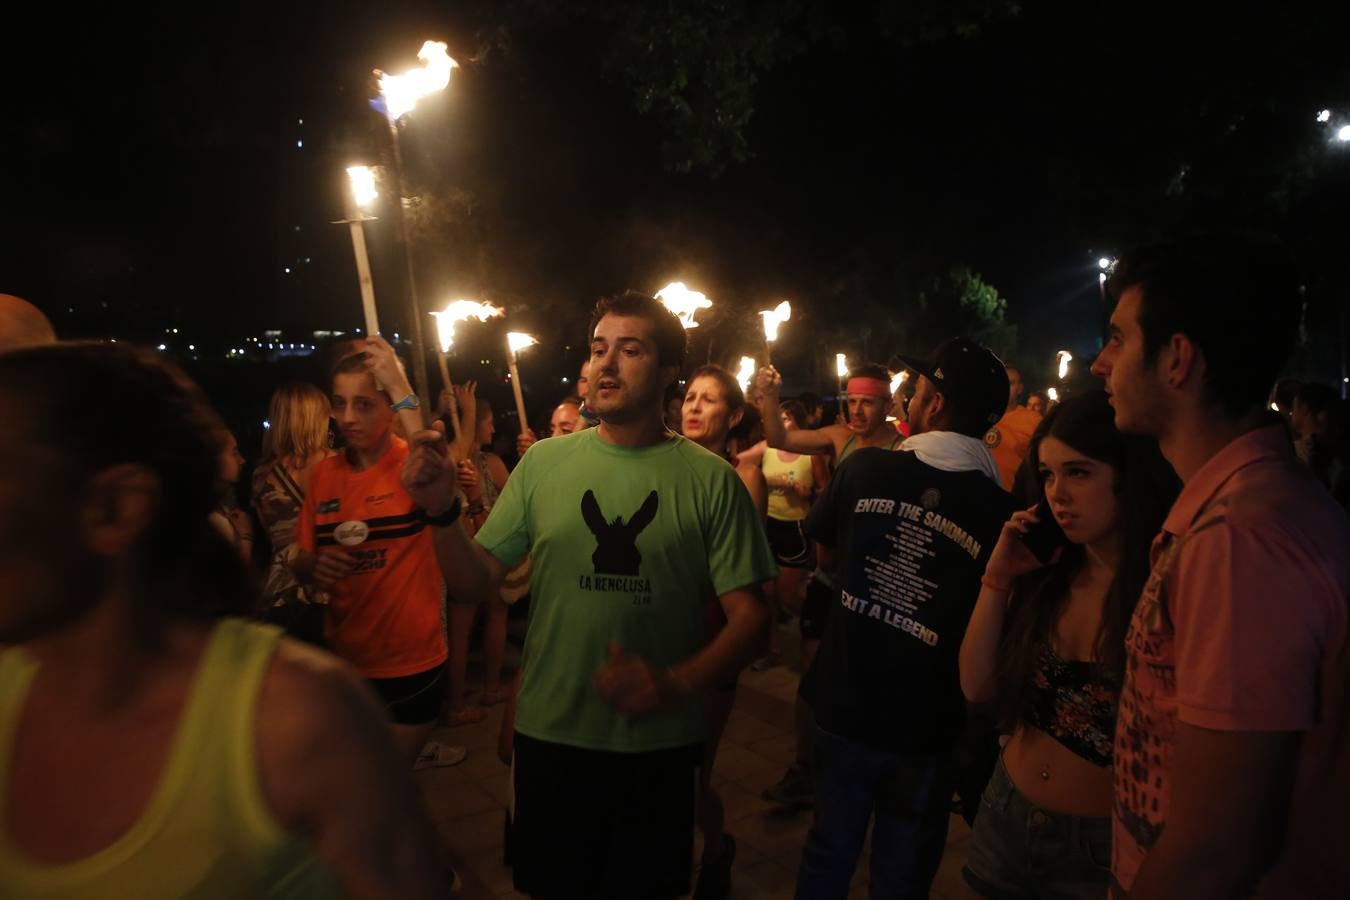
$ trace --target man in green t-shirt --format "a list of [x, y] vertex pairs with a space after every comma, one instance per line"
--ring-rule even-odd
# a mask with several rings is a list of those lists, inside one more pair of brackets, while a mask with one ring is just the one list
[[[732, 677], [754, 657], [768, 623], [758, 586], [776, 574], [762, 524], [737, 474], [725, 461], [664, 428], [662, 396], [678, 375], [687, 343], [680, 321], [652, 297], [631, 293], [599, 302], [593, 315], [589, 404], [602, 420], [597, 428], [538, 442], [524, 456], [473, 542], [459, 529], [438, 529], [438, 551], [453, 594], [471, 597], [530, 554], [532, 605], [517, 709], [514, 764], [513, 865], [516, 890], [536, 896], [676, 897], [689, 891], [697, 778], [705, 731], [700, 695]], [[454, 486], [439, 434], [422, 432], [404, 478], [409, 489], [433, 517], [452, 508]], [[714, 638], [705, 624], [705, 606], [718, 602], [728, 622]]]

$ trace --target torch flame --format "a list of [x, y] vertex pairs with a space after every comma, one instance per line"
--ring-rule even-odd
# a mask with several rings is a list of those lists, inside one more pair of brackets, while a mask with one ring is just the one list
[[653, 295], [662, 302], [664, 306], [677, 316], [685, 329], [697, 328], [699, 323], [694, 320], [694, 316], [698, 310], [709, 308], [714, 304], [703, 293], [689, 289], [683, 282], [672, 282]]
[[374, 170], [368, 166], [351, 166], [346, 169], [350, 182], [352, 192], [356, 205], [362, 208], [369, 207], [379, 195], [375, 185]]
[[891, 377], [890, 389], [893, 396], [901, 387], [907, 379], [909, 375], [908, 370], [902, 370]]
[[454, 341], [456, 324], [469, 318], [475, 318], [482, 322], [486, 322], [488, 318], [504, 315], [504, 310], [491, 304], [467, 300], [457, 300], [448, 304], [444, 310], [430, 313], [436, 318], [439, 341], [443, 352], [448, 352]]
[[399, 75], [392, 75], [376, 70], [380, 91], [385, 101], [387, 116], [392, 123], [410, 112], [422, 97], [445, 88], [450, 80], [451, 70], [458, 65], [447, 53], [447, 46], [444, 42], [426, 41], [417, 54], [424, 66]]
[[835, 354], [837, 378], [843, 378], [849, 374], [845, 354], [841, 353]]
[[1069, 369], [1069, 364], [1073, 361], [1073, 356], [1068, 350], [1060, 350], [1056, 355], [1058, 370], [1058, 377], [1062, 380], [1067, 376]]
[[1059, 395], [1057, 389], [1053, 387], [1049, 387], [1046, 392], [1048, 399], [1053, 403], [1059, 401]]
[[746, 356], [740, 357], [739, 369], [736, 378], [743, 392], [748, 391], [756, 369], [756, 362], [754, 358]]
[[776, 340], [778, 335], [778, 328], [781, 323], [789, 320], [791, 313], [790, 302], [785, 300], [772, 310], [766, 310], [758, 312], [763, 318], [765, 338], [768, 343]]
[[508, 348], [513, 355], [517, 354], [522, 350], [538, 343], [537, 339], [530, 335], [522, 333], [511, 332], [507, 334]]

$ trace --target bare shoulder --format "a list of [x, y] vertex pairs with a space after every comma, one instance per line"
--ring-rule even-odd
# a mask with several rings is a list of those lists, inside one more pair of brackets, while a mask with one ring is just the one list
[[509, 472], [500, 456], [487, 450], [484, 454], [484, 462], [490, 478], [499, 490], [504, 487], [506, 481], [509, 476]]
[[764, 481], [763, 471], [758, 459], [748, 460], [740, 456], [736, 466], [736, 472], [747, 485], [760, 483]]
[[311, 798], [344, 759], [355, 763], [392, 752], [380, 707], [370, 688], [350, 666], [328, 653], [290, 639], [282, 639], [270, 663], [261, 687], [256, 722], [256, 737], [260, 780], [265, 799], [282, 824], [297, 831], [307, 826]]
[[757, 466], [761, 465], [767, 448], [767, 441], [762, 440], [752, 446], [738, 453], [737, 456], [739, 462], [743, 464], [748, 463]]
[[283, 637], [264, 677], [259, 706], [260, 732], [280, 729], [328, 730], [336, 727], [349, 728], [355, 724], [367, 724], [376, 731], [381, 726], [382, 712], [369, 686], [347, 663], [328, 653], [298, 641]]

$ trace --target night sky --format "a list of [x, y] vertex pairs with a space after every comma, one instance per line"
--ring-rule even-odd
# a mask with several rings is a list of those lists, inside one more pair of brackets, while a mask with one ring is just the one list
[[[1308, 277], [1310, 339], [1290, 371], [1338, 380], [1350, 193], [1350, 145], [1332, 137], [1350, 118], [1350, 62], [1342, 4], [897, 2], [756, 4], [729, 0], [643, 5], [532, 2], [255, 4], [196, 7], [165, 3], [79, 16], [58, 7], [33, 24], [5, 28], [10, 90], [0, 154], [5, 233], [0, 245], [0, 291], [26, 296], [48, 311], [63, 336], [118, 336], [155, 342], [176, 326], [170, 353], [200, 343], [199, 370], [267, 328], [309, 340], [312, 330], [357, 328], [361, 312], [348, 232], [339, 225], [344, 166], [389, 161], [385, 121], [368, 107], [370, 68], [409, 69], [423, 39], [443, 39], [461, 65], [444, 93], [425, 100], [405, 123], [403, 147], [416, 208], [413, 245], [424, 309], [464, 295], [506, 306], [511, 328], [534, 331], [544, 341], [521, 365], [540, 418], [580, 361], [588, 308], [598, 294], [685, 280], [719, 304], [691, 348], [700, 361], [755, 352], [752, 312], [789, 297], [795, 306], [774, 357], [807, 379], [839, 349], [880, 359], [928, 348], [875, 338], [878, 318], [911, 316], [922, 284], [953, 266], [968, 266], [1003, 296], [1019, 335], [1010, 357], [1041, 374], [1061, 346], [1090, 355], [1104, 317], [1095, 260], [1146, 240], [1216, 223], [1274, 230], [1290, 243]], [[408, 331], [402, 257], [387, 206], [368, 231], [384, 330]], [[467, 334], [454, 362], [462, 377], [501, 378], [500, 328]], [[644, 114], [642, 89], [673, 66], [687, 74], [688, 117], [675, 113], [660, 94]], [[745, 91], [748, 122], [728, 138], [727, 61], [748, 65], [730, 84]], [[253, 373], [261, 394], [275, 375]]]

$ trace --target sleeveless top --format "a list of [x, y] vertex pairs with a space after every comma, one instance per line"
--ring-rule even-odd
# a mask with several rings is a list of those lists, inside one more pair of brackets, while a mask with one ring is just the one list
[[[500, 588], [499, 596], [506, 604], [513, 604], [529, 593], [530, 567], [530, 559], [527, 554], [518, 565], [507, 573]], [[484, 510], [490, 511], [499, 497], [502, 490], [492, 481], [487, 469], [486, 453], [480, 449], [474, 452], [473, 462], [479, 473]]]
[[1041, 644], [1023, 717], [1025, 721], [1049, 735], [1070, 751], [1094, 765], [1109, 767], [1113, 759], [1113, 741], [1122, 679], [1097, 662], [1061, 659], [1047, 644]]
[[473, 462], [479, 474], [484, 509], [490, 511], [500, 495], [500, 490], [490, 478], [487, 468], [486, 453], [480, 449], [474, 451]]
[[[856, 449], [855, 445], [857, 438], [857, 434], [851, 434], [834, 462], [834, 468], [836, 468]], [[885, 449], [893, 451], [905, 440], [904, 436], [897, 433], [895, 437]]]
[[[226, 618], [215, 626], [195, 675], [192, 691], [181, 713], [169, 755], [146, 808], [128, 830], [103, 849], [73, 862], [54, 864], [32, 862], [17, 853], [0, 822], [0, 897], [30, 900], [105, 900], [109, 898], [220, 900], [245, 897], [324, 898], [340, 896], [336, 884], [318, 864], [306, 842], [284, 831], [266, 807], [257, 775], [255, 727], [259, 689], [282, 632], [277, 628]], [[16, 647], [0, 653], [0, 809], [5, 808], [11, 753], [17, 722], [39, 663]]]
[[[785, 462], [775, 448], [766, 448], [761, 461], [761, 467], [766, 479], [772, 476], [787, 475], [790, 482], [813, 485], [812, 459], [809, 455], [799, 454], [793, 462]], [[770, 487], [768, 495], [767, 513], [770, 518], [782, 521], [797, 522], [805, 519], [810, 507], [810, 500], [801, 496], [796, 490], [785, 487]]]

